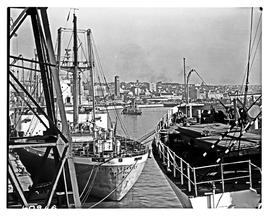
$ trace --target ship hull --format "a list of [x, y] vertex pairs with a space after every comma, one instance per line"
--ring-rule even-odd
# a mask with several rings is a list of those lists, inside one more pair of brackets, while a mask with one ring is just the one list
[[[80, 195], [83, 197], [87, 195], [101, 199], [105, 198], [109, 200], [120, 201], [133, 186], [139, 177], [143, 169], [148, 156], [148, 152], [145, 154], [131, 157], [115, 158], [101, 165], [101, 162], [97, 162], [91, 161], [91, 158], [83, 157], [74, 157], [74, 160], [76, 172], [79, 191]], [[38, 181], [46, 183], [52, 181], [53, 177], [56, 174], [54, 160], [50, 156], [41, 169], [40, 165], [44, 151], [39, 151], [35, 149], [17, 149], [16, 151], [19, 155], [22, 162], [31, 175], [33, 179], [38, 172], [38, 171], [42, 171]], [[70, 181], [67, 177], [67, 183], [70, 184]]]
[[[147, 154], [134, 157], [119, 158], [115, 158], [109, 162], [99, 167], [96, 176], [93, 176], [95, 174], [95, 170], [93, 168], [96, 164], [89, 164], [88, 158], [75, 158], [75, 165], [78, 181], [79, 191], [82, 192], [86, 185], [90, 175], [91, 171], [93, 171], [92, 177], [93, 187], [90, 192], [92, 196], [103, 198], [107, 197], [107, 199], [118, 201], [122, 199], [132, 187], [135, 183], [139, 177], [143, 169], [148, 156]], [[136, 158], [142, 158], [139, 160], [135, 161]], [[120, 158], [122, 162], [118, 162]], [[87, 188], [91, 187], [89, 184]]]

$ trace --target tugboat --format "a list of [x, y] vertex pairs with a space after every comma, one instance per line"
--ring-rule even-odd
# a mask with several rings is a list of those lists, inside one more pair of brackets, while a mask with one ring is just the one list
[[[149, 150], [147, 146], [128, 138], [116, 135], [116, 128], [106, 128], [96, 125], [95, 104], [95, 91], [92, 92], [92, 114], [84, 121], [80, 121], [78, 118], [79, 111], [78, 106], [78, 81], [77, 74], [78, 66], [77, 53], [78, 49], [77, 42], [77, 18], [74, 12], [73, 16], [74, 50], [74, 66], [67, 68], [73, 71], [73, 114], [74, 112], [73, 121], [69, 127], [71, 133], [72, 149], [71, 155], [75, 166], [77, 178], [80, 197], [82, 204], [91, 196], [96, 197], [103, 200], [107, 199], [119, 201], [123, 198], [132, 187], [139, 177], [143, 169], [148, 156]], [[34, 179], [38, 173], [40, 182], [45, 183], [51, 180], [55, 174], [53, 155], [52, 153], [47, 154], [48, 160], [40, 170], [40, 164], [45, 154], [45, 149], [34, 146], [30, 148], [23, 148], [15, 149], [21, 161]], [[91, 37], [91, 29], [82, 32], [87, 33], [88, 51], [89, 60], [87, 64], [87, 68], [90, 72], [92, 85], [92, 90], [94, 90], [94, 54], [92, 45], [93, 41]], [[28, 139], [26, 143], [31, 143], [35, 141], [35, 135]], [[59, 48], [58, 60], [59, 66], [62, 61], [60, 59], [61, 53], [61, 49]], [[36, 128], [32, 133], [39, 134], [46, 131], [41, 131]], [[24, 126], [25, 130], [31, 128], [30, 126]], [[61, 130], [61, 121], [57, 125]], [[68, 187], [70, 184], [69, 178], [67, 179]], [[25, 132], [20, 130], [22, 136]], [[36, 164], [32, 164], [34, 159]], [[28, 122], [29, 125], [33, 122]], [[42, 170], [41, 175], [39, 172]]]
[[136, 102], [135, 99], [130, 103], [130, 105], [124, 107], [123, 111], [122, 109], [122, 114], [129, 115], [141, 115], [142, 113], [141, 109], [139, 108], [138, 107]]

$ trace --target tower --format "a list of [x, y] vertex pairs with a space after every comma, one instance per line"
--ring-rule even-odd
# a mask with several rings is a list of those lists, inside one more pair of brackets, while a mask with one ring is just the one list
[[120, 97], [120, 87], [119, 76], [115, 76], [115, 97]]

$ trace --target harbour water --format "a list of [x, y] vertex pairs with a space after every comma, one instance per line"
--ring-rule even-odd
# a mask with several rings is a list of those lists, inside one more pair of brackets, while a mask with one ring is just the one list
[[[98, 208], [180, 208], [182, 207], [181, 203], [165, 177], [159, 168], [153, 157], [147, 160], [146, 164], [142, 173], [138, 180], [132, 188], [124, 198], [119, 202], [108, 201], [104, 201], [96, 206]], [[128, 132], [130, 137], [134, 139], [138, 139], [152, 130], [160, 119], [166, 112], [169, 108], [159, 107], [157, 108], [142, 108], [142, 115], [137, 116], [135, 115], [125, 115], [121, 114], [121, 110], [114, 111], [110, 111], [110, 117], [114, 123], [116, 116], [120, 116], [122, 121], [126, 128]], [[121, 130], [121, 124], [117, 123], [117, 130], [118, 134], [123, 135], [123, 130]], [[85, 204], [84, 207], [91, 207], [91, 205], [94, 205], [95, 199], [91, 199], [92, 202]]]
[[[161, 118], [167, 111], [170, 108], [160, 107], [153, 107], [149, 108], [141, 108], [142, 110], [142, 115], [127, 115], [121, 114], [121, 109], [113, 110], [109, 110], [110, 117], [112, 120], [112, 122], [115, 122], [117, 116], [120, 116], [124, 126], [125, 126], [130, 137], [136, 140], [140, 138], [153, 130], [156, 125]], [[124, 133], [122, 129], [121, 130], [121, 125], [118, 120], [117, 127], [117, 134], [124, 136]]]

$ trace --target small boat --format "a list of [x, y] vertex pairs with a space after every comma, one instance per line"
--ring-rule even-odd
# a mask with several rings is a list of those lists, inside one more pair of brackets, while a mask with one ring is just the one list
[[130, 105], [124, 107], [123, 111], [122, 109], [122, 114], [129, 115], [141, 115], [142, 113], [141, 109], [139, 108], [138, 107], [136, 102], [135, 101], [134, 99], [130, 104]]

